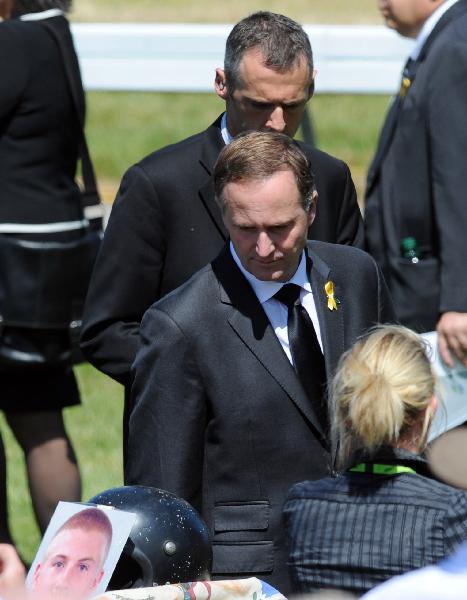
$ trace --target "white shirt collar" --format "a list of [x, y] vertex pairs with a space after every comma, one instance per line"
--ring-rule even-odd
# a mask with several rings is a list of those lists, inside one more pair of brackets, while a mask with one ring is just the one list
[[57, 16], [63, 16], [65, 12], [57, 8], [53, 8], [55, 9], [51, 9], [39, 12], [25, 14], [20, 16], [19, 19], [23, 21], [34, 21], [46, 19]]
[[417, 36], [415, 45], [410, 55], [410, 59], [417, 60], [424, 44], [438, 22], [447, 10], [459, 0], [445, 0], [445, 2], [438, 7], [425, 22], [418, 36]]
[[[269, 281], [263, 281], [258, 279], [244, 268], [236, 252], [232, 242], [230, 242], [230, 250], [233, 258], [240, 270], [252, 287], [260, 303], [262, 304], [271, 299], [277, 291], [282, 288], [285, 282]], [[311, 285], [308, 278], [306, 266], [306, 255], [304, 250], [303, 252], [298, 267], [294, 275], [287, 283], [293, 283], [311, 293]]]
[[221, 134], [224, 141], [226, 145], [230, 144], [234, 138], [233, 137], [228, 130], [227, 125], [227, 114], [228, 113], [224, 112], [221, 119]]

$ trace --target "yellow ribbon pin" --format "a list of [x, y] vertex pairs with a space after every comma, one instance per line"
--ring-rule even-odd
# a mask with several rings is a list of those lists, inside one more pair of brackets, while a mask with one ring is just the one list
[[411, 79], [407, 77], [404, 77], [402, 80], [399, 95], [402, 98], [404, 98], [411, 84]]
[[333, 282], [330, 280], [326, 282], [325, 286], [325, 290], [327, 298], [328, 301], [327, 306], [330, 311], [337, 310], [337, 305], [336, 301], [334, 297], [334, 286]]

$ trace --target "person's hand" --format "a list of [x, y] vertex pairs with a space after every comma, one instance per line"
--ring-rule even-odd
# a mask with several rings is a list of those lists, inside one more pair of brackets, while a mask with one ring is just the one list
[[467, 366], [467, 313], [453, 312], [445, 312], [438, 321], [437, 327], [439, 352], [444, 362], [450, 367], [454, 366], [452, 355], [456, 357], [462, 365]]
[[25, 593], [25, 569], [14, 547], [9, 544], [0, 544], [0, 597], [6, 600], [23, 598]]

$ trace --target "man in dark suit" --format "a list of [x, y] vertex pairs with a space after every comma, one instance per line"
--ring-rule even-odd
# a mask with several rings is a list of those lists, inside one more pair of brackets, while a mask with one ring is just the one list
[[[221, 151], [214, 173], [214, 187], [230, 239], [216, 259], [184, 284], [151, 307], [143, 318], [141, 347], [135, 360], [126, 483], [157, 486], [183, 497], [200, 510], [209, 527], [213, 543], [213, 575], [218, 578], [257, 575], [286, 593], [289, 589], [284, 534], [281, 519], [282, 504], [289, 486], [305, 477], [314, 479], [329, 473], [331, 463], [323, 386], [343, 351], [373, 323], [392, 319], [392, 310], [386, 287], [372, 258], [357, 248], [312, 241], [307, 244], [307, 232], [316, 214], [316, 192], [309, 162], [291, 137], [273, 132], [255, 132], [239, 137]], [[296, 351], [289, 311], [301, 311], [309, 325], [307, 341], [314, 337], [317, 354], [305, 364], [306, 374], [298, 369], [301, 354]], [[290, 310], [274, 296], [289, 282], [299, 294]], [[315, 391], [305, 387], [303, 376], [311, 373]]]
[[404, 36], [416, 38], [416, 43], [404, 72], [401, 89], [388, 114], [375, 157], [369, 172], [365, 207], [366, 247], [382, 268], [392, 294], [397, 317], [402, 323], [419, 331], [437, 330], [440, 351], [446, 364], [453, 365], [452, 354], [467, 365], [467, 272], [465, 264], [467, 253], [467, 204], [465, 190], [465, 174], [467, 147], [467, 0], [379, 0], [379, 6], [387, 24]]
[[[218, 207], [214, 201], [212, 170], [220, 150], [237, 134], [244, 130], [271, 129], [294, 136], [314, 88], [314, 74], [312, 54], [308, 37], [298, 24], [284, 16], [265, 12], [254, 14], [238, 23], [229, 36], [226, 48], [225, 69], [217, 69], [215, 83], [217, 95], [226, 103], [226, 113], [205, 131], [179, 143], [155, 152], [130, 169], [124, 177], [112, 212], [89, 292], [83, 327], [83, 352], [96, 367], [128, 386], [130, 369], [139, 345], [139, 327], [142, 316], [152, 303], [180, 285], [215, 257], [228, 237]], [[363, 228], [353, 183], [347, 165], [316, 149], [305, 148], [313, 163], [320, 203], [310, 234], [314, 239], [359, 246], [363, 245]]]

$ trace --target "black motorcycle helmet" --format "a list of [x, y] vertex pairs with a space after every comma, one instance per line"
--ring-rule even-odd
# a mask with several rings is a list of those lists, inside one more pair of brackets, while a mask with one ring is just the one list
[[140, 486], [125, 486], [104, 491], [93, 497], [89, 502], [94, 504], [110, 506], [136, 514], [137, 518], [109, 583], [108, 590], [148, 587], [165, 584], [209, 579], [212, 561], [212, 549], [206, 524], [194, 508], [187, 502], [168, 492], [156, 488]]

